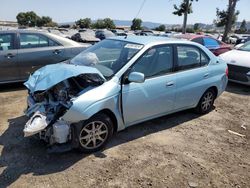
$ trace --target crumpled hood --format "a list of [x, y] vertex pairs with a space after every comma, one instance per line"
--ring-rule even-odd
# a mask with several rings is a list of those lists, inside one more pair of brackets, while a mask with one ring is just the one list
[[41, 68], [34, 72], [34, 74], [29, 77], [28, 82], [27, 80], [24, 84], [33, 94], [33, 92], [46, 90], [59, 83], [69, 78], [79, 76], [77, 75], [86, 74], [96, 74], [101, 75], [99, 76], [105, 80], [103, 76], [96, 68], [87, 66], [76, 65], [70, 64], [60, 63], [58, 64], [54, 64], [45, 66]]

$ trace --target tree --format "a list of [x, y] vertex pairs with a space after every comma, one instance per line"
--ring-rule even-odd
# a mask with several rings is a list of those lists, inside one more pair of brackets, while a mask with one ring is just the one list
[[239, 29], [241, 33], [245, 33], [247, 30], [246, 20], [244, 19], [241, 24], [240, 27], [240, 29]]
[[142, 28], [141, 23], [142, 25], [142, 20], [137, 18], [134, 18], [132, 21], [131, 30], [141, 30]]
[[53, 22], [51, 17], [45, 16], [39, 17], [35, 12], [31, 11], [29, 12], [20, 12], [16, 17], [17, 21], [19, 25], [32, 27], [37, 26], [41, 27], [42, 26], [52, 27], [57, 26], [57, 23]]
[[75, 22], [75, 24], [81, 28], [90, 28], [91, 24], [91, 19], [90, 18], [86, 18], [84, 19], [80, 19]]
[[36, 26], [39, 19], [40, 19], [35, 12], [31, 11], [29, 12], [25, 12], [27, 13], [23, 12], [19, 13], [16, 17], [18, 24], [25, 26], [29, 26], [32, 27]]
[[235, 11], [236, 7], [236, 5], [239, 0], [228, 0], [228, 3], [227, 10], [219, 10], [217, 7], [216, 11], [217, 19], [216, 18], [215, 22], [218, 27], [222, 27], [223, 26], [225, 27], [222, 39], [222, 41], [226, 42], [228, 34], [231, 30], [232, 29], [232, 25], [236, 22], [237, 18], [238, 14], [239, 16], [239, 11]]
[[154, 29], [157, 31], [165, 31], [166, 30], [166, 26], [162, 24], [162, 25], [159, 26]]
[[116, 27], [112, 19], [108, 18], [106, 18], [103, 20], [105, 27], [105, 28], [110, 29], [115, 29]]
[[200, 26], [199, 23], [195, 23], [193, 27], [193, 30], [196, 32], [200, 30]]
[[[192, 13], [193, 12], [192, 9], [192, 3], [194, 0], [184, 0], [183, 1], [179, 6], [179, 8], [175, 3], [174, 7], [175, 11], [172, 13], [175, 15], [181, 16], [184, 15], [182, 30], [182, 33], [185, 34], [186, 32], [187, 22], [187, 18], [188, 14]], [[196, 1], [197, 1], [199, 0], [195, 0]]]
[[43, 16], [40, 18], [39, 16], [37, 19], [37, 26], [41, 27], [42, 26], [46, 26], [48, 24], [52, 23], [52, 18], [51, 18], [47, 16]]
[[91, 27], [98, 29], [104, 29], [105, 27], [105, 25], [103, 19], [99, 19], [94, 23], [93, 23]]

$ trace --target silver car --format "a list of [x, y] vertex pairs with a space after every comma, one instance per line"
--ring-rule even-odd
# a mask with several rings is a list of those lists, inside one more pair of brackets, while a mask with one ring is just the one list
[[69, 59], [75, 56], [81, 52], [85, 49], [91, 45], [84, 44], [86, 45], [81, 45], [69, 39], [64, 38], [50, 33], [37, 31], [33, 30], [8, 30], [4, 31], [0, 31], [0, 83], [4, 83], [24, 81], [28, 79], [29, 75], [39, 68], [48, 64], [52, 64], [64, 61]]
[[78, 148], [84, 152], [93, 152], [102, 149], [114, 133], [132, 125], [168, 114], [187, 109], [194, 108], [196, 112], [203, 114], [208, 112], [212, 109], [214, 101], [225, 89], [228, 81], [226, 63], [212, 54], [208, 49], [196, 43], [184, 40], [155, 37], [130, 36], [126, 37], [117, 37], [104, 40], [81, 53], [71, 60], [69, 64], [64, 63], [46, 66], [36, 71], [25, 84], [29, 91], [27, 115], [30, 119], [26, 124], [24, 130], [25, 136], [37, 135], [55, 148], [67, 145], [71, 148]]

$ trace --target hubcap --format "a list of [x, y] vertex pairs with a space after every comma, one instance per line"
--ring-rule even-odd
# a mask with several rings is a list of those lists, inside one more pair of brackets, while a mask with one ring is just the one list
[[213, 93], [211, 92], [207, 92], [203, 98], [202, 100], [201, 107], [203, 111], [207, 111], [212, 105], [213, 101]]
[[91, 122], [82, 128], [81, 133], [80, 131], [79, 139], [81, 146], [87, 149], [94, 149], [102, 145], [106, 140], [108, 136], [108, 128], [106, 124], [100, 121], [94, 121], [92, 122]]

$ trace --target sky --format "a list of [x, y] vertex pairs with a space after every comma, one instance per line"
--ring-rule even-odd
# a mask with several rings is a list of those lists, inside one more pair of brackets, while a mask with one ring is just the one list
[[[0, 20], [11, 21], [16, 21], [16, 16], [19, 12], [32, 11], [36, 12], [40, 16], [50, 16], [55, 22], [62, 23], [75, 21], [81, 18], [89, 17], [94, 20], [100, 18], [104, 18], [108, 17], [113, 19], [126, 20], [132, 20], [137, 14], [144, 0], [0, 0]], [[182, 24], [183, 18], [172, 14], [173, 10], [173, 4], [180, 4], [181, 0], [146, 0], [144, 5], [138, 16], [140, 18], [144, 21], [148, 21], [165, 24]], [[225, 9], [227, 6], [228, 0], [201, 0], [193, 3], [193, 14], [190, 14], [188, 18], [188, 24], [203, 23], [211, 24], [216, 17], [216, 8]], [[240, 11], [240, 15], [238, 17], [238, 21], [245, 19], [250, 22], [250, 0], [240, 0], [237, 4], [236, 8]]]

